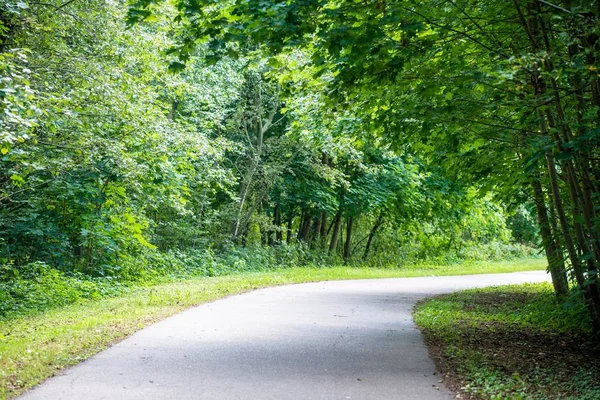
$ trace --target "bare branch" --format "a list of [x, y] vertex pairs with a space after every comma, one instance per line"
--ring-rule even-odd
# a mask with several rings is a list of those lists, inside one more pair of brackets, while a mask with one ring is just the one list
[[60, 7], [55, 8], [55, 11], [58, 11], [72, 3], [76, 1], [77, 0], [68, 0], [68, 1], [59, 6]]
[[585, 18], [585, 16], [581, 14], [576, 14], [571, 11], [560, 6], [549, 2], [545, 0], [535, 0], [539, 3], [543, 4], [560, 11], [570, 14], [579, 16], [583, 18]]

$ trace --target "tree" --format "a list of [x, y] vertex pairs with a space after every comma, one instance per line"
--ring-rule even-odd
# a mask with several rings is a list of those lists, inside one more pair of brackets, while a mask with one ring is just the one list
[[[174, 50], [185, 63], [196, 40], [208, 40], [212, 57], [238, 53], [251, 46], [272, 57], [274, 66], [300, 49], [309, 57], [315, 77], [327, 75], [329, 96], [341, 106], [360, 109], [360, 114], [371, 126], [370, 133], [397, 148], [408, 146], [428, 163], [440, 165], [457, 180], [477, 185], [482, 192], [492, 191], [507, 199], [524, 190], [537, 199], [540, 231], [557, 291], [564, 294], [562, 254], [566, 254], [577, 286], [584, 294], [596, 332], [600, 332], [600, 296], [597, 271], [600, 264], [600, 224], [596, 213], [600, 173], [598, 162], [598, 121], [600, 106], [600, 83], [597, 72], [599, 7], [597, 1], [567, 1], [556, 3], [542, 1], [481, 3], [470, 0], [421, 3], [408, 0], [363, 2], [345, 1], [233, 1], [217, 4], [201, 1], [178, 1], [178, 20], [182, 34]], [[151, 15], [159, 1], [136, 1], [128, 14], [132, 23]], [[540, 204], [547, 199], [550, 206]]]

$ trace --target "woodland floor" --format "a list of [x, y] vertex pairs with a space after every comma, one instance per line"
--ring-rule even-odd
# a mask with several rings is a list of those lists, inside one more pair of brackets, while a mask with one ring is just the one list
[[[524, 289], [520, 290], [498, 288], [445, 295], [421, 303], [417, 308], [417, 320], [422, 330], [431, 355], [443, 376], [445, 384], [459, 394], [456, 398], [471, 399], [600, 399], [600, 345], [592, 343], [588, 332], [575, 326], [578, 321], [567, 321], [560, 327], [560, 318], [577, 319], [582, 315], [568, 310], [569, 305], [557, 305], [546, 291]], [[429, 324], [434, 318], [434, 307], [442, 311], [441, 324]], [[551, 322], [541, 320], [539, 325], [534, 324], [537, 318], [555, 319]], [[428, 308], [433, 314], [424, 315]], [[554, 307], [554, 312], [547, 308]]]

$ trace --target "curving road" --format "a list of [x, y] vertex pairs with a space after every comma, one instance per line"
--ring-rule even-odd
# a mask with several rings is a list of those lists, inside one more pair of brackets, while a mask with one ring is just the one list
[[111, 399], [216, 399], [220, 400], [241, 399], [378, 399], [450, 399], [454, 397], [440, 382], [420, 335], [411, 318], [411, 310], [417, 301], [429, 296], [468, 288], [548, 280], [546, 273], [540, 271], [509, 274], [321, 282], [269, 288], [201, 305], [162, 321], [139, 332], [109, 349], [47, 381], [24, 395], [21, 399]]

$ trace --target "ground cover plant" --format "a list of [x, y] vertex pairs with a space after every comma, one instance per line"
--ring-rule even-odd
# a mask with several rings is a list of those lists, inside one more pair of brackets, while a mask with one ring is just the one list
[[417, 305], [414, 315], [416, 322], [421, 329], [437, 366], [441, 370], [446, 384], [461, 394], [461, 398], [474, 399], [596, 399], [600, 396], [600, 348], [593, 344], [592, 325], [583, 303], [577, 299], [582, 294], [572, 293], [573, 298], [561, 303], [557, 301], [550, 284], [529, 284], [498, 287], [465, 291], [426, 300]]

